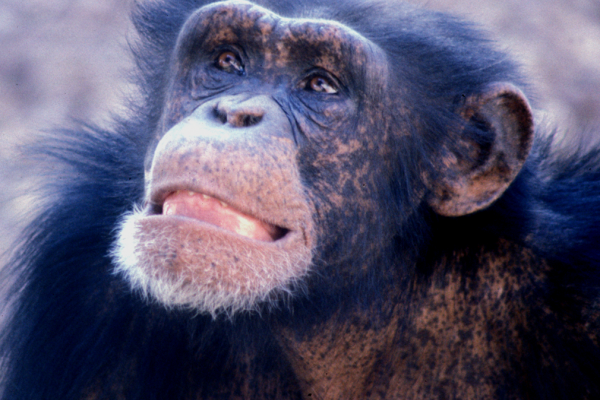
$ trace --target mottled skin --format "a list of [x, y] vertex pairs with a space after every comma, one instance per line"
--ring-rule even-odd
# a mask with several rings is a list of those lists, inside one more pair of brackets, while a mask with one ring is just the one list
[[[513, 64], [467, 25], [451, 18], [388, 2], [259, 1], [187, 2], [165, 0], [157, 5], [138, 5], [137, 29], [149, 43], [137, 49], [143, 102], [132, 109], [143, 115], [121, 125], [117, 133], [81, 131], [59, 137], [47, 151], [77, 173], [59, 181], [57, 203], [33, 223], [11, 272], [20, 278], [14, 290], [15, 310], [0, 340], [2, 399], [130, 400], [175, 399], [595, 399], [600, 397], [599, 296], [600, 220], [587, 211], [600, 209], [600, 149], [567, 158], [551, 151], [551, 140], [534, 133], [534, 117]], [[247, 230], [238, 229], [224, 214], [246, 223]]]
[[[397, 301], [397, 305], [356, 313], [353, 319], [342, 324], [334, 319], [323, 325], [316, 326], [303, 336], [288, 335], [284, 347], [291, 354], [292, 364], [304, 387], [305, 393], [313, 393], [313, 397], [328, 399], [395, 398], [412, 399], [451, 398], [481, 399], [486, 398], [522, 398], [517, 385], [527, 385], [527, 376], [510, 382], [507, 378], [515, 367], [507, 357], [507, 353], [529, 351], [523, 348], [524, 330], [533, 313], [547, 313], [540, 301], [536, 289], [544, 278], [545, 265], [528, 251], [502, 241], [496, 249], [481, 249], [472, 254], [460, 251], [452, 257], [440, 260], [434, 267], [436, 273], [426, 282], [412, 281], [410, 297], [413, 305], [408, 308], [401, 306], [407, 295], [391, 289], [388, 296]], [[475, 264], [477, 269], [466, 275], [456, 270], [461, 266]], [[381, 317], [374, 320], [374, 313]]]

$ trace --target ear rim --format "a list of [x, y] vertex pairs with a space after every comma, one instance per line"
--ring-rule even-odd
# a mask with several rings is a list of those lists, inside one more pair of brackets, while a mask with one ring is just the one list
[[479, 211], [489, 206], [501, 196], [514, 180], [522, 168], [531, 150], [534, 136], [534, 120], [532, 111], [526, 97], [520, 89], [510, 83], [501, 82], [489, 85], [480, 93], [468, 97], [458, 113], [467, 123], [474, 117], [482, 118], [494, 133], [494, 137], [488, 157], [481, 165], [475, 166], [466, 158], [446, 148], [442, 158], [438, 179], [426, 179], [429, 189], [427, 200], [429, 206], [438, 214], [450, 217], [458, 217]]

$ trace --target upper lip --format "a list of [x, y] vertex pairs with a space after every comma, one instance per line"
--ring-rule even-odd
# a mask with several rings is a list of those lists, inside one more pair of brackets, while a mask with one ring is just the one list
[[213, 190], [187, 184], [175, 183], [170, 184], [160, 185], [151, 188], [149, 205], [153, 214], [158, 214], [162, 213], [162, 207], [167, 197], [171, 194], [178, 191], [188, 191], [209, 196], [242, 213], [265, 222], [279, 228], [288, 231], [292, 229], [278, 222], [263, 216], [262, 213], [257, 213], [250, 210], [246, 207], [242, 206], [239, 202], [234, 199], [227, 198]]

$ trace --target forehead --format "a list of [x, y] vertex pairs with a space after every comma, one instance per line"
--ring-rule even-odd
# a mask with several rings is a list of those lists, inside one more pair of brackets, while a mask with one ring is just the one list
[[337, 22], [329, 20], [296, 18], [285, 18], [264, 8], [245, 1], [226, 1], [209, 4], [197, 10], [187, 21], [180, 37], [180, 44], [188, 46], [201, 46], [205, 48], [211, 48], [226, 44], [237, 44], [242, 43], [258, 49], [266, 55], [276, 53], [279, 59], [291, 59], [300, 61], [307, 58], [321, 58], [321, 62], [326, 62], [328, 58], [332, 63], [339, 64], [350, 59], [355, 63], [362, 64], [375, 61], [378, 65], [384, 57], [383, 52], [373, 43], [355, 31]]

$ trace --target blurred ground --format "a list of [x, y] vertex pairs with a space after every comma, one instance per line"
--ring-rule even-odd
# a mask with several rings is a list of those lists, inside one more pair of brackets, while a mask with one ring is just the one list
[[[119, 111], [122, 96], [130, 89], [126, 83], [125, 74], [129, 66], [126, 37], [132, 37], [127, 16], [133, 0], [0, 0], [0, 188], [0, 252], [7, 246], [20, 223], [25, 220], [31, 196], [14, 197], [14, 193], [27, 192], [30, 173], [14, 145], [31, 139], [33, 132], [67, 124], [70, 118], [89, 120], [102, 124], [111, 110]], [[481, 24], [492, 32], [501, 45], [521, 61], [537, 92], [536, 107], [544, 109], [561, 125], [579, 128], [600, 125], [600, 0], [429, 0], [412, 2], [433, 9], [457, 13]]]

